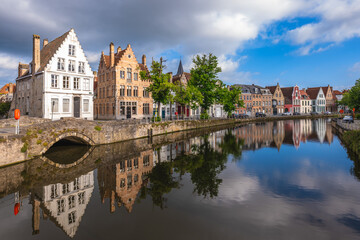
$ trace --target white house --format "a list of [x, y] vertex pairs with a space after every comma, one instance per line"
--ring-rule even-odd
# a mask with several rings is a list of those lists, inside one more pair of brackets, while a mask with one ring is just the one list
[[326, 99], [323, 91], [321, 87], [318, 87], [314, 88], [309, 88], [305, 91], [309, 95], [312, 102], [312, 111], [314, 112], [321, 113], [325, 112], [326, 108]]
[[57, 120], [63, 117], [72, 117], [93, 120], [93, 92], [94, 76], [86, 57], [74, 30], [72, 29], [50, 42], [46, 39], [43, 40], [43, 46], [40, 51], [40, 36], [33, 34], [33, 61], [29, 64], [25, 64], [19, 63], [17, 83], [17, 88], [12, 105], [10, 114], [13, 114], [13, 110], [17, 108], [20, 109], [21, 114], [30, 116]]

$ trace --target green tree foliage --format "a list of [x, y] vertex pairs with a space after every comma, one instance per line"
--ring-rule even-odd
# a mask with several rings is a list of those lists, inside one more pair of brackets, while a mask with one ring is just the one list
[[350, 91], [344, 94], [342, 99], [340, 102], [341, 105], [345, 105], [352, 109], [353, 108], [355, 108], [357, 112], [358, 111], [360, 110], [360, 79], [358, 79], [355, 84], [350, 90]]
[[203, 97], [203, 101], [199, 104], [202, 109], [202, 113], [208, 110], [212, 104], [214, 104], [216, 97], [217, 90], [222, 84], [218, 77], [218, 73], [220, 73], [221, 69], [218, 65], [218, 61], [216, 56], [210, 53], [208, 56], [204, 54], [203, 56], [197, 55], [193, 60], [194, 66], [191, 70], [191, 77], [189, 81], [188, 85], [194, 87], [200, 91]]
[[1, 103], [0, 104], [0, 117], [7, 116], [8, 113], [11, 105], [11, 102], [3, 102]]
[[[174, 101], [179, 104], [183, 107], [189, 104], [192, 109], [196, 109], [202, 102], [203, 101], [203, 97], [200, 91], [195, 87], [191, 85], [186, 86], [182, 84], [179, 82], [173, 84], [174, 100]], [[183, 116], [184, 112], [182, 112]]]
[[171, 91], [173, 87], [173, 84], [169, 82], [170, 76], [171, 75], [162, 73], [162, 71], [165, 67], [162, 62], [152, 61], [151, 70], [150, 72], [142, 71], [140, 73], [141, 79], [145, 80], [146, 79], [150, 79], [152, 83], [150, 85], [147, 89], [147, 91], [151, 92], [152, 96], [152, 97], [157, 104], [158, 102], [158, 118], [160, 115], [160, 104], [167, 104], [172, 101], [172, 96]]
[[239, 87], [232, 87], [230, 91], [226, 86], [222, 86], [218, 91], [217, 98], [218, 98], [218, 102], [223, 105], [225, 112], [227, 112], [228, 116], [229, 117], [230, 117], [232, 113], [236, 108], [237, 106], [239, 107], [243, 107], [244, 103], [243, 104], [243, 100], [240, 99], [241, 93], [241, 88]]

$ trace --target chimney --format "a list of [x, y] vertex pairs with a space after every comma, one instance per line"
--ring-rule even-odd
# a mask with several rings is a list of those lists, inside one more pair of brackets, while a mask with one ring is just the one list
[[23, 64], [19, 62], [18, 67], [18, 77], [20, 77], [24, 75], [27, 70], [29, 70], [29, 65], [27, 64]]
[[119, 52], [122, 51], [121, 47], [119, 46], [117, 49], [117, 53], [121, 53]]
[[43, 47], [45, 47], [48, 43], [48, 39], [44, 39], [43, 42]]
[[146, 65], [146, 57], [145, 53], [142, 57], [142, 63], [145, 67]]
[[114, 65], [114, 45], [112, 41], [110, 44], [110, 66], [113, 67]]
[[40, 36], [34, 34], [33, 37], [33, 52], [32, 69], [32, 74], [34, 75], [38, 70], [40, 66]]

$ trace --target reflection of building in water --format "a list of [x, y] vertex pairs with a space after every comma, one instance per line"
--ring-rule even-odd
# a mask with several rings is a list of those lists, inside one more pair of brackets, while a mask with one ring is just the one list
[[115, 202], [117, 202], [118, 207], [124, 206], [128, 212], [131, 212], [137, 195], [139, 191], [145, 182], [145, 176], [150, 172], [154, 165], [153, 158], [153, 150], [149, 150], [140, 153], [138, 156], [127, 160], [122, 160], [118, 163], [114, 165], [106, 165], [98, 167], [98, 177], [99, 187], [103, 204], [106, 198], [110, 198], [110, 211], [111, 213], [115, 212]]
[[[243, 148], [246, 149], [251, 149], [255, 150], [262, 147], [269, 147], [273, 141], [273, 127], [275, 122], [267, 122], [265, 123], [254, 123], [239, 127], [234, 130], [234, 134], [239, 138], [244, 139], [244, 143]], [[277, 128], [279, 127], [277, 125], [276, 128], [276, 134], [281, 134], [282, 130]], [[277, 140], [281, 138], [281, 137], [277, 139]]]
[[44, 215], [44, 219], [47, 219], [47, 217], [63, 230], [69, 236], [73, 238], [80, 224], [81, 219], [85, 212], [86, 207], [91, 197], [94, 186], [94, 173], [92, 171], [77, 178], [73, 181], [65, 184], [58, 183], [45, 186], [39, 192], [34, 194], [42, 200], [35, 199], [33, 205], [34, 212], [33, 221], [34, 233], [39, 233], [40, 210], [39, 207], [41, 207]]
[[308, 140], [318, 141], [322, 142], [326, 141], [330, 144], [333, 140], [331, 125], [327, 124], [326, 119], [319, 119], [315, 120], [307, 119], [300, 119], [302, 120], [269, 122], [259, 124], [250, 124], [237, 127], [233, 132], [237, 137], [244, 140], [244, 150], [250, 149], [255, 150], [262, 147], [275, 147], [279, 150], [283, 143], [295, 146], [298, 150], [300, 146], [301, 142], [305, 142]]

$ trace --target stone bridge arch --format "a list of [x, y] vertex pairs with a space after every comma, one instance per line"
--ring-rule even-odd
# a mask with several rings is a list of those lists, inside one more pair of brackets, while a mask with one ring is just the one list
[[43, 146], [45, 147], [41, 150], [40, 154], [43, 154], [50, 149], [53, 145], [61, 140], [67, 140], [71, 142], [73, 142], [77, 144], [91, 145], [92, 146], [96, 145], [94, 141], [92, 139], [85, 135], [81, 133], [77, 132], [67, 132], [60, 135], [49, 140], [47, 146]]

